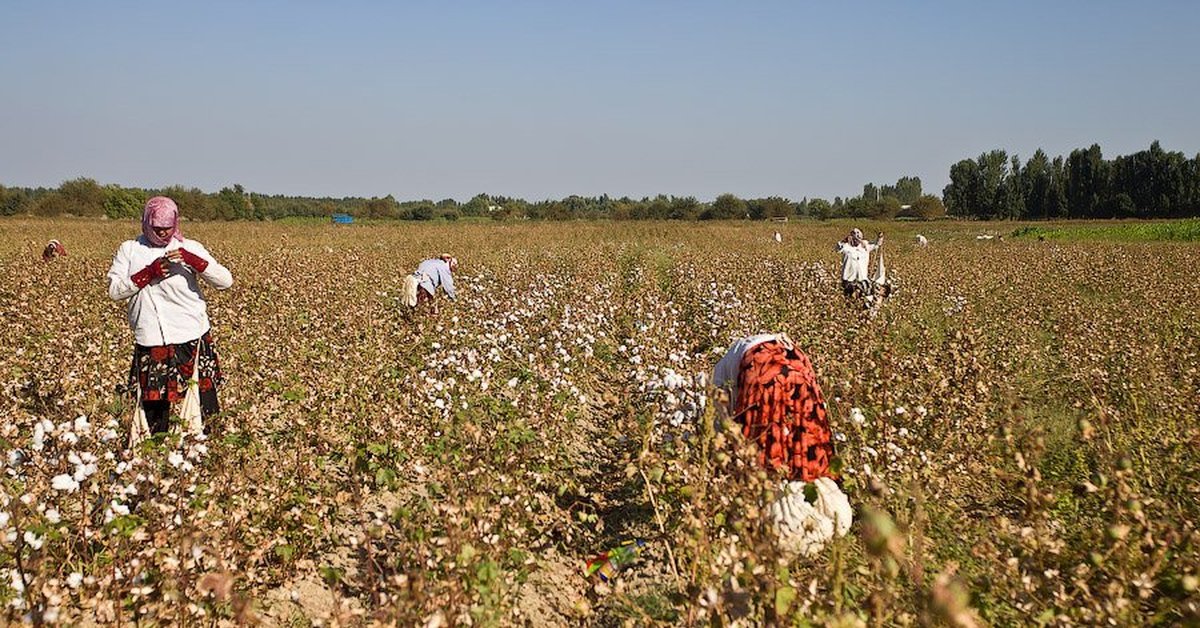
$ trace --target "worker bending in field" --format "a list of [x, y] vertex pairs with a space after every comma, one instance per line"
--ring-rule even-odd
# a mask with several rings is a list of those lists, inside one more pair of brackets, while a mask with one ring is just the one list
[[[715, 367], [713, 384], [729, 394], [729, 414], [741, 427], [742, 435], [757, 445], [758, 462], [767, 469], [781, 472], [786, 477], [781, 495], [769, 508], [784, 548], [802, 554], [812, 554], [836, 533], [842, 536], [848, 529], [852, 516], [848, 501], [835, 481], [836, 474], [831, 467], [835, 451], [824, 400], [810, 359], [784, 334], [761, 334], [737, 340]], [[806, 484], [815, 487], [816, 500], [805, 500]]]
[[58, 239], [51, 239], [43, 250], [42, 255], [42, 260], [48, 262], [58, 257], [62, 257], [67, 255], [65, 248]]
[[403, 294], [405, 303], [409, 308], [414, 308], [423, 303], [431, 303], [435, 314], [437, 310], [435, 298], [439, 286], [450, 300], [454, 300], [456, 296], [453, 280], [453, 273], [458, 269], [458, 262], [456, 258], [445, 254], [436, 258], [426, 259], [419, 264], [415, 272], [405, 277]]

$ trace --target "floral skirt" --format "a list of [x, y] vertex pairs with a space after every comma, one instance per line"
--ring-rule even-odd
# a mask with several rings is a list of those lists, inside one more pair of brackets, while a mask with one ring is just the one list
[[785, 471], [791, 479], [809, 482], [821, 477], [834, 477], [829, 468], [834, 454], [832, 434], [826, 414], [825, 404], [809, 358], [798, 349], [776, 341], [767, 341], [751, 347], [744, 355], [739, 368], [738, 387], [734, 416], [743, 427], [743, 435], [757, 444], [759, 463], [765, 467]]
[[[203, 397], [215, 398], [215, 392], [223, 381], [217, 350], [210, 333], [205, 333], [200, 339], [178, 344], [149, 347], [135, 344], [128, 380], [129, 391], [134, 394], [140, 393], [142, 402], [181, 401], [186, 395], [187, 385], [193, 374], [194, 367], [198, 367], [199, 388]], [[195, 359], [197, 347], [199, 348], [199, 360]]]

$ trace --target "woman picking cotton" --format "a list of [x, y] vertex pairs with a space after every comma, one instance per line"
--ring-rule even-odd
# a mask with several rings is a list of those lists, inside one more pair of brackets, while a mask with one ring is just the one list
[[882, 233], [878, 233], [877, 240], [873, 243], [864, 239], [863, 232], [855, 227], [850, 233], [837, 243], [834, 249], [842, 255], [842, 270], [841, 281], [844, 294], [847, 298], [856, 296], [861, 297], [873, 295], [874, 287], [868, 276], [869, 254], [882, 246], [884, 238]]
[[834, 458], [834, 446], [824, 401], [811, 361], [786, 334], [763, 334], [737, 340], [715, 367], [713, 383], [729, 394], [729, 414], [742, 428], [742, 435], [757, 445], [759, 464], [785, 476], [780, 497], [768, 507], [782, 546], [787, 551], [808, 555], [816, 552], [835, 534], [844, 535], [850, 526], [852, 515], [848, 500], [837, 485], [831, 465]]
[[219, 411], [217, 392], [222, 380], [217, 352], [212, 339], [206, 304], [198, 279], [202, 279], [216, 289], [226, 289], [234, 283], [230, 271], [215, 260], [200, 242], [184, 238], [180, 229], [178, 207], [169, 197], [157, 196], [148, 200], [144, 207], [141, 237], [121, 243], [107, 276], [110, 297], [115, 300], [128, 299], [128, 318], [135, 342], [128, 384], [137, 394], [152, 433], [168, 430], [171, 402], [183, 400], [190, 378], [197, 375], [202, 416], [206, 418]]

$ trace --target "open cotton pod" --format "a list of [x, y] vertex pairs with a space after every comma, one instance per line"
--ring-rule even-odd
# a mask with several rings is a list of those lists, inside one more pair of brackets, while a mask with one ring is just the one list
[[852, 511], [847, 498], [834, 481], [828, 478], [819, 478], [812, 483], [816, 498], [810, 503], [805, 494], [808, 483], [801, 481], [785, 482], [778, 497], [768, 508], [781, 548], [787, 553], [810, 556], [818, 552], [835, 536], [842, 536], [848, 531], [852, 518]]

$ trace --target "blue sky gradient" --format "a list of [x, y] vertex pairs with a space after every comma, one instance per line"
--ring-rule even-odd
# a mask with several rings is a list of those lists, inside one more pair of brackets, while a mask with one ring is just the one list
[[1039, 146], [1053, 156], [1099, 142], [1107, 158], [1140, 150], [1157, 140], [1192, 157], [1200, 150], [1200, 58], [1193, 39], [1200, 30], [1200, 2], [855, 2], [851, 3], [658, 1], [626, 2], [62, 2], [0, 2], [0, 185], [55, 186], [76, 176], [145, 188], [180, 184], [212, 191], [236, 183], [265, 194], [467, 199], [479, 192], [538, 200], [575, 194], [641, 197], [661, 193], [711, 199], [725, 191], [745, 198], [854, 196], [866, 182], [893, 183], [901, 176], [920, 176], [927, 191], [940, 194], [953, 162], [999, 147], [1027, 159]]

